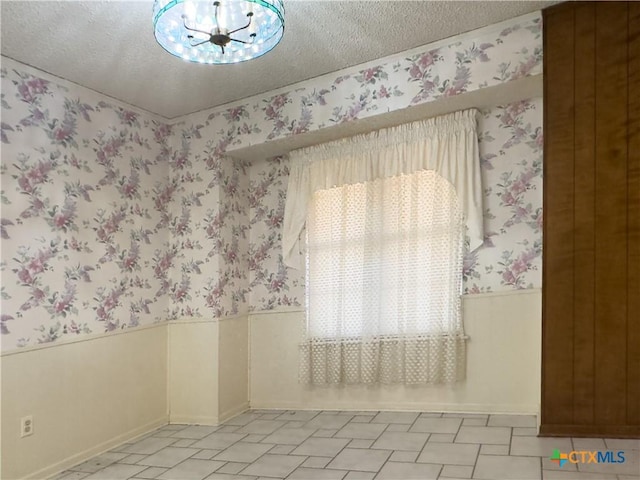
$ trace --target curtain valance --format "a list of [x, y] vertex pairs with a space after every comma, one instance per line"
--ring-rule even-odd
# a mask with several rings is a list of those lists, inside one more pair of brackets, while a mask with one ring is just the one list
[[411, 123], [290, 152], [290, 173], [283, 226], [283, 259], [286, 265], [299, 269], [304, 269], [303, 242], [301, 238], [307, 215], [308, 205], [314, 192], [343, 185], [361, 183], [377, 179], [412, 173], [421, 170], [433, 170], [450, 182], [456, 191], [470, 240], [470, 250], [476, 250], [483, 242], [483, 226], [482, 193], [477, 132], [477, 109], [471, 109]]

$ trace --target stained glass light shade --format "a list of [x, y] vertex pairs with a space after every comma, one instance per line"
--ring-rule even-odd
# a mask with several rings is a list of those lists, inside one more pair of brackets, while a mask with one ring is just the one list
[[205, 64], [229, 64], [241, 62], [261, 56], [273, 49], [281, 40], [284, 30], [284, 8], [282, 0], [155, 0], [153, 16], [154, 33], [157, 41], [166, 51], [185, 60]]

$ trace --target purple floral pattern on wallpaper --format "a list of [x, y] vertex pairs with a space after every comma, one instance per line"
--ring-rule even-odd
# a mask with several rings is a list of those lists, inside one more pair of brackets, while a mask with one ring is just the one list
[[281, 240], [288, 176], [288, 160], [284, 157], [276, 157], [262, 161], [255, 162], [251, 169], [248, 200], [249, 205], [251, 233], [248, 254], [248, 267], [250, 274], [250, 310], [268, 310], [284, 307], [299, 307], [304, 304], [304, 277], [300, 272], [286, 267], [282, 261]]
[[541, 287], [542, 219], [542, 98], [522, 101], [484, 111], [479, 122], [480, 158], [484, 189], [485, 242], [483, 246], [465, 256], [463, 273], [465, 282], [464, 291], [468, 294]]
[[[481, 165], [484, 186], [485, 245], [466, 255], [464, 261], [464, 293], [472, 294], [541, 287], [542, 197], [542, 99], [535, 99], [497, 107], [483, 112], [479, 122]], [[251, 273], [251, 309], [264, 310], [304, 305], [304, 273], [284, 266], [281, 254], [281, 231], [288, 176], [288, 162], [284, 157], [254, 163], [250, 175], [251, 181], [249, 194], [251, 233], [249, 248], [249, 269]]]
[[168, 297], [163, 295], [151, 260], [154, 250], [161, 249], [167, 237], [162, 225], [162, 209], [150, 205], [144, 200], [166, 182], [169, 172], [166, 158], [171, 131], [166, 125], [144, 118], [140, 114], [102, 101], [103, 96], [82, 94], [82, 99], [65, 87], [12, 68], [2, 68], [2, 252], [2, 318], [3, 348], [53, 342], [65, 336], [111, 331], [155, 322], [163, 319]]
[[524, 77], [542, 73], [542, 17], [537, 13], [513, 20], [509, 23], [487, 28], [476, 34], [454, 38], [435, 48], [427, 46], [372, 62], [364, 67], [356, 67], [343, 70], [335, 77], [328, 75], [297, 84], [291, 90], [241, 101], [223, 110], [189, 116], [190, 120], [201, 118], [209, 134], [221, 135], [226, 139], [219, 144], [220, 153], [316, 130], [380, 114], [434, 101], [439, 99], [505, 83]]
[[[281, 262], [280, 239], [288, 170], [285, 157], [249, 163], [227, 157], [235, 149], [259, 144], [494, 85], [541, 72], [541, 16], [532, 15], [475, 35], [390, 57], [378, 63], [303, 82], [287, 92], [268, 94], [234, 105], [191, 115], [172, 125], [115, 105], [99, 94], [75, 87], [67, 87], [22, 71], [19, 64], [2, 70], [2, 178], [0, 232], [3, 241], [1, 325], [3, 349], [56, 341], [72, 335], [107, 332], [167, 320], [192, 317], [213, 318], [305, 304], [303, 274], [286, 268]], [[484, 248], [465, 258], [466, 292], [474, 293], [539, 286], [541, 207], [541, 102], [533, 100], [487, 111], [482, 118], [481, 150], [485, 182], [487, 235]]]

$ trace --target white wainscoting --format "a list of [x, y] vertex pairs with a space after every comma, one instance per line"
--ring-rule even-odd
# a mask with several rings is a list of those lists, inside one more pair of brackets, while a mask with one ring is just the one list
[[182, 423], [206, 425], [214, 425], [248, 409], [248, 320], [247, 315], [213, 320], [188, 319], [172, 322], [169, 327], [169, 378], [168, 382], [170, 418], [170, 423]]
[[252, 313], [249, 318], [250, 338], [250, 404], [253, 408], [364, 410], [410, 410], [538, 414], [540, 402], [541, 341], [541, 293], [539, 289], [465, 296], [463, 301], [465, 330], [469, 338], [467, 354], [467, 380], [453, 386], [428, 386], [424, 387], [380, 386], [307, 387], [298, 383], [298, 344], [301, 340], [304, 312], [295, 310]]
[[[418, 410], [538, 414], [540, 401], [541, 332], [541, 293], [538, 289], [509, 293], [476, 295], [464, 297], [465, 330], [469, 336], [466, 380], [454, 386], [434, 386], [420, 387], [386, 386], [308, 387], [298, 383], [298, 351], [304, 312], [297, 310], [262, 312], [219, 320], [184, 320], [130, 330], [123, 333], [84, 338], [80, 341], [4, 353], [1, 358], [2, 388], [2, 478], [44, 478], [166, 423], [216, 424], [247, 409], [250, 403], [252, 408], [362, 410]], [[33, 414], [35, 431], [31, 437], [19, 438], [20, 417]]]
[[248, 362], [249, 355], [248, 328], [248, 315], [238, 317], [219, 320], [219, 366], [218, 401], [219, 405], [218, 420], [222, 422], [248, 409], [249, 405], [248, 390], [249, 386], [248, 373], [249, 369]]
[[[61, 343], [45, 347], [7, 352], [1, 357], [2, 439], [2, 472], [0, 477], [4, 479], [44, 478], [167, 423], [167, 324], [161, 324], [128, 330], [118, 334], [84, 337], [81, 341]], [[34, 435], [20, 439], [20, 418], [33, 414]]]

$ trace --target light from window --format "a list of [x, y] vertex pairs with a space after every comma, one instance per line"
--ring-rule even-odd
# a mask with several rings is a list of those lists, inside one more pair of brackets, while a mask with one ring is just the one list
[[313, 195], [307, 219], [307, 311], [306, 336], [308, 340], [333, 342], [337, 340], [358, 342], [364, 339], [378, 340], [428, 336], [454, 335], [462, 331], [460, 311], [464, 224], [455, 189], [447, 180], [433, 171], [424, 170], [409, 174], [317, 191]]

